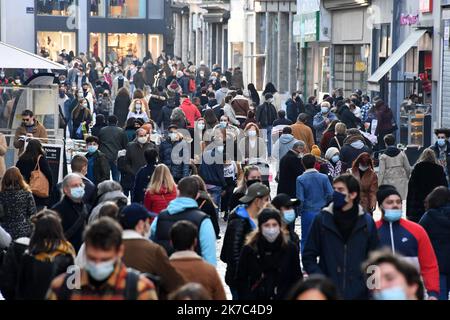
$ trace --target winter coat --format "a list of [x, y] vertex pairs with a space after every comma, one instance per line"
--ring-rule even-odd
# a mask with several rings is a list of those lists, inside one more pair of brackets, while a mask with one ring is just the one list
[[220, 88], [220, 89], [216, 91], [215, 95], [217, 102], [217, 104], [222, 104], [223, 101], [227, 95], [229, 90], [228, 88]]
[[0, 218], [0, 223], [6, 232], [8, 232], [13, 240], [24, 237], [31, 237], [32, 227], [30, 217], [36, 213], [36, 205], [33, 196], [30, 192], [23, 190], [15, 190], [13, 191], [6, 191], [0, 192], [0, 207], [2, 208], [3, 214]]
[[[90, 158], [94, 158], [93, 173], [93, 180], [90, 181], [92, 181], [97, 185], [104, 181], [110, 180], [110, 168], [108, 160], [105, 155], [100, 151], [96, 151], [98, 152], [92, 153], [94, 154], [88, 153], [84, 156], [89, 160]], [[88, 169], [88, 174], [89, 172], [89, 167]], [[87, 177], [90, 178], [92, 177]]]
[[[204, 158], [201, 164], [200, 163], [199, 173], [202, 178], [207, 185], [211, 185], [220, 187], [225, 188], [226, 184], [224, 176], [224, 166], [222, 161], [214, 161], [215, 158], [224, 155], [218, 154], [217, 148], [213, 148], [215, 149], [208, 150], [204, 152]], [[213, 161], [213, 163], [210, 162]]]
[[360, 154], [365, 153], [365, 152], [370, 154], [372, 153], [370, 149], [366, 146], [360, 137], [351, 137], [350, 139], [346, 139], [344, 145], [340, 151], [341, 159], [347, 166], [348, 167], [352, 167], [354, 161], [357, 159]]
[[100, 126], [98, 123], [96, 124], [91, 128], [91, 132], [92, 136], [98, 137], [99, 134], [101, 129], [102, 129], [108, 125], [104, 124], [101, 124]]
[[327, 149], [333, 147], [338, 148], [336, 149], [341, 150], [344, 146], [344, 142], [346, 138], [346, 135], [337, 134], [339, 135], [333, 134], [333, 137], [331, 138], [328, 146]]
[[391, 223], [384, 220], [381, 220], [376, 223], [380, 240], [380, 246], [390, 248], [394, 254], [398, 254], [404, 257], [415, 266], [420, 272], [424, 280], [424, 284], [428, 295], [438, 298], [439, 294], [439, 271], [437, 259], [429, 237], [423, 227], [416, 223], [401, 218], [399, 221]]
[[199, 198], [196, 200], [198, 205], [199, 209], [205, 213], [209, 216], [213, 225], [217, 240], [218, 238], [219, 240], [220, 231], [220, 227], [218, 221], [218, 217], [215, 205], [214, 204], [210, 199], [210, 197], [207, 192], [203, 191], [199, 191]]
[[244, 87], [243, 79], [243, 75], [242, 71], [234, 71], [234, 72], [231, 79], [231, 85], [237, 89], [243, 89]]
[[274, 145], [273, 147], [272, 154], [278, 161], [277, 162], [277, 172], [279, 171], [281, 159], [288, 153], [288, 151], [292, 149], [294, 145], [297, 141], [292, 134], [284, 134], [280, 136], [280, 137]]
[[139, 169], [136, 174], [133, 189], [131, 195], [131, 201], [134, 203], [138, 203], [142, 204], [144, 201], [144, 197], [154, 171], [157, 164], [155, 163], [151, 163]]
[[3, 262], [0, 266], [0, 290], [2, 294], [7, 301], [16, 299], [17, 293], [16, 291], [17, 287], [21, 259], [28, 247], [30, 239], [27, 237], [25, 238], [20, 238], [12, 242], [6, 252], [3, 258]]
[[190, 100], [191, 99], [185, 99], [180, 107], [181, 109], [184, 113], [186, 118], [189, 123], [186, 128], [194, 128], [195, 123], [197, 119], [201, 117], [201, 115], [198, 109], [195, 105], [194, 106]]
[[326, 153], [327, 150], [330, 146], [331, 140], [334, 139], [335, 135], [334, 131], [325, 131], [322, 136], [321, 140], [320, 141], [320, 151], [321, 149], [323, 153]]
[[303, 174], [296, 178], [296, 198], [301, 201], [300, 208], [302, 212], [318, 212], [332, 199], [333, 191], [332, 186], [327, 176], [318, 172], [316, 169], [307, 169]]
[[347, 125], [347, 129], [356, 128], [357, 128], [360, 123], [361, 125], [361, 119], [357, 118], [350, 110], [346, 105], [343, 105], [337, 112], [338, 117], [340, 121]]
[[136, 173], [138, 172], [140, 168], [144, 167], [147, 163], [145, 159], [144, 154], [145, 150], [150, 149], [155, 149], [156, 147], [154, 143], [148, 142], [143, 145], [136, 141], [129, 143], [126, 149], [126, 155], [124, 161], [119, 161], [118, 164], [119, 169], [121, 172], [121, 184], [123, 188], [131, 190], [134, 186], [135, 178]]
[[117, 116], [118, 120], [118, 126], [123, 128], [126, 123], [127, 117], [127, 116], [129, 112], [129, 107], [131, 103], [131, 100], [129, 96], [125, 95], [120, 95], [115, 98], [114, 105], [114, 115]]
[[172, 113], [170, 119], [170, 124], [176, 125], [178, 128], [179, 129], [186, 129], [190, 124], [183, 111], [180, 107], [176, 108], [175, 108]]
[[[450, 169], [450, 142], [446, 140], [446, 144], [445, 148], [441, 148], [439, 147], [437, 141], [433, 146], [429, 147], [435, 152], [436, 157], [440, 163], [443, 167], [449, 181]], [[442, 152], [442, 156], [441, 158], [441, 154]]]
[[233, 288], [238, 287], [237, 276], [238, 265], [242, 249], [244, 246], [246, 238], [249, 233], [257, 228], [254, 222], [250, 218], [245, 205], [241, 205], [234, 209], [230, 214], [224, 238], [220, 259], [227, 264], [225, 279], [226, 284]]
[[450, 257], [448, 253], [450, 252], [450, 203], [439, 208], [429, 210], [425, 213], [420, 221], [420, 225], [425, 229], [432, 243], [439, 265], [439, 273], [450, 276]]
[[256, 108], [256, 119], [258, 122], [261, 128], [266, 128], [270, 126], [272, 126], [273, 122], [277, 119], [277, 111], [274, 105], [266, 102]]
[[393, 124], [394, 122], [393, 114], [392, 110], [388, 107], [387, 106], [383, 106], [380, 110], [376, 111], [377, 120], [378, 120], [377, 126], [375, 134], [378, 136], [384, 136], [384, 135], [392, 133], [394, 130]]
[[[160, 152], [159, 154], [160, 158], [160, 162], [166, 165], [170, 170], [175, 180], [178, 181], [185, 177], [189, 176], [190, 153], [190, 149], [185, 140], [184, 139], [174, 142], [171, 141], [170, 138], [166, 138], [160, 145]], [[180, 163], [174, 163], [172, 160], [172, 152], [175, 147], [180, 151], [176, 155], [179, 157]]]
[[175, 104], [168, 103], [168, 104], [163, 107], [161, 113], [161, 123], [157, 125], [159, 126], [163, 125], [164, 130], [168, 130], [168, 127], [172, 124], [171, 119], [172, 114], [175, 108], [176, 108]]
[[297, 121], [298, 115], [302, 113], [305, 113], [305, 108], [302, 101], [295, 101], [291, 98], [287, 100], [286, 105], [286, 118], [293, 122], [291, 123], [296, 123]]
[[128, 139], [127, 135], [123, 129], [116, 126], [108, 126], [100, 130], [98, 138], [100, 142], [99, 150], [104, 154], [109, 161], [117, 161], [118, 151], [126, 149], [128, 143]]
[[304, 269], [309, 275], [317, 274], [321, 274], [329, 278], [336, 285], [339, 292], [342, 297], [347, 300], [360, 299], [368, 299], [368, 290], [366, 285], [365, 276], [361, 270], [361, 265], [368, 257], [370, 252], [378, 248], [379, 242], [377, 231], [375, 223], [370, 215], [364, 213], [362, 207], [359, 207], [359, 217], [347, 242], [345, 242], [334, 220], [333, 203], [326, 208], [324, 208], [320, 214], [316, 216], [311, 226], [302, 257], [302, 261]]
[[162, 110], [165, 105], [167, 102], [167, 96], [164, 92], [159, 94], [153, 94], [150, 96], [149, 105], [150, 112], [151, 118], [158, 126], [159, 127], [161, 127], [162, 119]]
[[407, 215], [408, 219], [418, 223], [425, 212], [424, 201], [427, 196], [438, 186], [443, 186], [447, 187], [448, 183], [443, 169], [440, 165], [428, 162], [418, 162], [412, 171], [408, 185], [407, 206]]
[[112, 91], [111, 93], [112, 97], [117, 97], [117, 95], [121, 88], [125, 87], [129, 92], [131, 87], [129, 81], [126, 77], [122, 77], [120, 80], [119, 77], [117, 77], [113, 80]]
[[305, 151], [307, 152], [311, 151], [313, 145], [315, 145], [315, 142], [313, 134], [312, 129], [303, 123], [299, 122], [298, 122], [291, 126], [292, 130], [292, 134], [295, 138], [296, 139], [304, 142], [305, 144]]
[[[14, 147], [19, 150], [19, 156], [24, 150], [24, 141], [19, 139], [23, 136], [26, 136], [28, 132], [26, 126], [22, 124], [16, 130], [14, 140]], [[42, 139], [40, 143], [47, 143], [47, 139], [48, 137], [46, 128], [42, 125], [39, 121], [35, 120], [35, 125], [32, 130], [33, 137], [36, 138]]]
[[76, 138], [83, 140], [83, 138], [79, 137], [78, 138], [77, 132], [83, 122], [84, 123], [86, 124], [86, 128], [87, 130], [88, 126], [92, 121], [92, 114], [88, 107], [83, 110], [79, 108], [81, 107], [76, 107], [72, 112], [72, 117], [71, 115], [72, 123], [72, 128], [71, 137], [75, 139]]
[[352, 175], [357, 179], [360, 185], [360, 204], [363, 208], [365, 212], [371, 213], [375, 210], [377, 202], [376, 194], [378, 190], [378, 181], [377, 174], [370, 168], [364, 173], [362, 177], [360, 171], [358, 167], [353, 167], [351, 171]]
[[[321, 111], [321, 109], [320, 105], [316, 104], [307, 104], [305, 107], [305, 112], [308, 116], [306, 124], [310, 127], [312, 128], [313, 126], [313, 119], [316, 114]], [[296, 118], [294, 122], [298, 121], [297, 120]]]
[[249, 109], [249, 103], [248, 99], [243, 96], [238, 95], [231, 101], [231, 105], [235, 113], [237, 118], [246, 119]]
[[285, 235], [280, 235], [274, 243], [270, 243], [261, 235], [253, 243], [245, 245], [242, 250], [239, 261], [237, 274], [238, 292], [238, 296], [239, 300], [284, 300], [293, 285], [303, 278], [300, 266], [300, 261], [297, 247], [293, 243], [288, 241], [286, 244], [282, 245], [282, 237]]
[[296, 184], [297, 178], [303, 174], [305, 170], [301, 160], [295, 152], [290, 149], [280, 161], [279, 180], [278, 185], [277, 194], [283, 193], [288, 195], [292, 198], [296, 198]]
[[[328, 126], [327, 122], [326, 124], [326, 120], [327, 118], [330, 122], [337, 119], [336, 115], [334, 113], [330, 112], [326, 115], [326, 119], [325, 117], [322, 113], [323, 112], [320, 112], [314, 116], [313, 122], [313, 126], [316, 131], [316, 141], [321, 141], [324, 132]], [[325, 149], [324, 152], [326, 151]]]
[[170, 192], [164, 187], [157, 193], [150, 193], [148, 190], [145, 194], [144, 201], [144, 206], [151, 212], [158, 214], [162, 211], [166, 209], [171, 201], [175, 199], [177, 195], [177, 191], [176, 187]]
[[394, 147], [388, 147], [387, 151], [379, 157], [379, 168], [378, 177], [379, 185], [393, 185], [400, 194], [402, 199], [406, 199], [407, 195], [407, 190], [409, 179], [411, 172], [411, 167], [408, 159], [405, 153]]

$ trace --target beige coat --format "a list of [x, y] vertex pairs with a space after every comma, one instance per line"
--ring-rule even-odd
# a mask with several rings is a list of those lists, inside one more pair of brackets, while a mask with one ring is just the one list
[[409, 162], [405, 153], [401, 152], [395, 157], [391, 157], [385, 154], [381, 155], [379, 161], [379, 172], [378, 177], [379, 185], [391, 185], [395, 187], [401, 195], [402, 199], [406, 200], [408, 189], [408, 185], [409, 179], [411, 172], [411, 168]]

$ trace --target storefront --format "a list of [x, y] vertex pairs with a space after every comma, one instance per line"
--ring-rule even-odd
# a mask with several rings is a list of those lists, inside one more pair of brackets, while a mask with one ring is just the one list
[[64, 16], [68, 16], [72, 14], [75, 7], [71, 7], [78, 4], [78, 0], [37, 0], [36, 3], [37, 8], [36, 9], [38, 15]]
[[142, 19], [146, 18], [146, 0], [90, 0], [90, 15], [93, 17], [106, 17], [113, 18], [136, 19]]
[[71, 51], [76, 52], [77, 42], [77, 36], [75, 32], [41, 31], [37, 31], [37, 53], [41, 56], [48, 58], [54, 61], [57, 61], [62, 49], [65, 49], [68, 54]]

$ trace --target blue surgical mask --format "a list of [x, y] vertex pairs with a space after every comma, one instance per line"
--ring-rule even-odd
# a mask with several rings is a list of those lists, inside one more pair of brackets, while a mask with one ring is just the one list
[[321, 110], [322, 114], [327, 114], [329, 111], [330, 110], [326, 107], [322, 107]]
[[400, 287], [392, 287], [394, 288], [390, 288], [378, 291], [373, 293], [373, 296], [375, 300], [407, 300], [407, 297], [405, 291]]
[[86, 262], [85, 269], [92, 278], [98, 281], [105, 281], [113, 272], [115, 267], [116, 259], [100, 263], [95, 263], [91, 261], [87, 260]]
[[446, 142], [446, 139], [438, 139], [437, 141], [439, 146], [441, 147], [445, 146]]
[[331, 160], [333, 163], [337, 163], [340, 159], [340, 156], [338, 155], [336, 155], [332, 157]]
[[89, 145], [87, 149], [88, 153], [92, 154], [96, 152], [98, 150], [98, 146], [95, 146], [91, 145], [90, 147]]
[[85, 190], [84, 187], [75, 187], [70, 190], [71, 192], [71, 197], [76, 200], [79, 200], [83, 198], [85, 194]]
[[402, 212], [403, 213], [401, 209], [385, 209], [384, 212], [384, 220], [385, 220], [389, 222], [396, 222], [400, 220], [402, 216]]
[[228, 122], [226, 122], [222, 121], [221, 123], [220, 121], [220, 127], [222, 128], [226, 128], [228, 124]]
[[295, 210], [293, 209], [288, 210], [284, 211], [283, 215], [283, 219], [286, 224], [290, 224], [294, 222], [296, 218]]
[[338, 209], [342, 209], [347, 203], [346, 199], [346, 195], [336, 191], [334, 191], [333, 196], [333, 204], [334, 208]]

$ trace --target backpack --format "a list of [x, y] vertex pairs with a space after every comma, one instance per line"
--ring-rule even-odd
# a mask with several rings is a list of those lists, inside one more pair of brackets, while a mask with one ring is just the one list
[[196, 91], [196, 84], [194, 79], [190, 79], [189, 81], [188, 88], [189, 92], [193, 93], [194, 92]]

